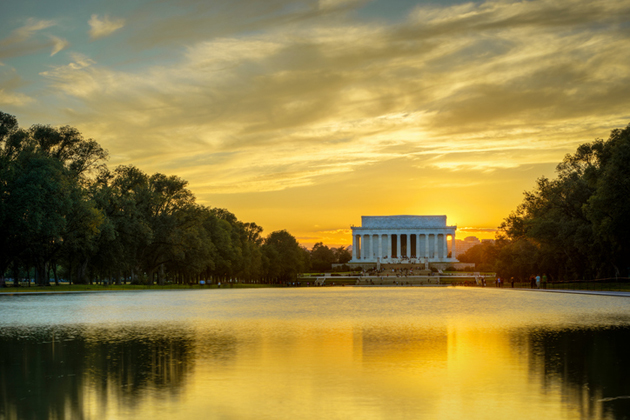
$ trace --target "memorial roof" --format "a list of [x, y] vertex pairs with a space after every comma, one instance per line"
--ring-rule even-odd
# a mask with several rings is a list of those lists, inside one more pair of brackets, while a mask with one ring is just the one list
[[362, 228], [446, 228], [446, 215], [430, 215], [426, 216], [406, 215], [395, 215], [393, 216], [362, 216]]

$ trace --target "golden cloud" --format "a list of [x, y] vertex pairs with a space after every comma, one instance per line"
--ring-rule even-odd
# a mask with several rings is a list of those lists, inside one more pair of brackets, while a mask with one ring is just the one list
[[121, 18], [111, 18], [107, 15], [103, 16], [103, 18], [99, 18], [98, 14], [93, 14], [88, 22], [90, 28], [89, 32], [90, 36], [93, 40], [111, 35], [111, 34], [125, 26], [125, 19]]
[[[605, 130], [626, 124], [624, 110], [630, 105], [630, 60], [622, 53], [630, 35], [621, 27], [630, 13], [630, 5], [621, 0], [591, 3], [569, 0], [561, 5], [547, 1], [514, 2], [492, 1], [449, 7], [417, 8], [403, 24], [361, 23], [345, 15], [333, 20], [313, 2], [286, 15], [281, 1], [255, 6], [262, 17], [256, 21], [252, 10], [239, 15], [231, 5], [213, 31], [196, 30], [214, 22], [202, 6], [198, 16], [182, 15], [162, 21], [147, 29], [146, 36], [157, 36], [149, 42], [138, 25], [130, 36], [131, 49], [172, 42], [165, 39], [171, 33], [186, 47], [173, 63], [127, 71], [98, 64], [88, 57], [75, 56], [71, 63], [41, 73], [61, 99], [68, 98], [66, 111], [73, 123], [104, 143], [112, 153], [114, 163], [135, 163], [151, 170], [170, 170], [190, 179], [200, 193], [239, 193], [300, 188], [380, 162], [399, 158], [412, 159], [417, 169], [481, 172], [509, 170], [556, 161], [577, 144]], [[124, 21], [93, 16], [95, 26], [120, 29]], [[443, 181], [445, 185], [463, 186], [459, 181]], [[357, 7], [350, 2], [338, 7]]]

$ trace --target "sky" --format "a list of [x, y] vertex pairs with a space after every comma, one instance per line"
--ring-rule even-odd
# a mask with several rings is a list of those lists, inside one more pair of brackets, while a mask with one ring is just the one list
[[266, 234], [285, 228], [307, 247], [321, 241], [330, 246], [351, 244], [350, 225], [361, 226], [361, 215], [447, 215], [449, 225], [458, 225], [457, 239], [469, 236], [489, 238], [541, 176], [553, 177], [556, 165], [580, 144], [609, 136], [611, 130], [630, 124], [630, 4], [627, 0], [437, 1], [377, 0], [264, 1], [152, 0], [8, 0], [0, 3], [0, 110], [16, 116], [22, 128], [35, 124], [72, 125], [110, 151], [109, 166], [134, 165], [150, 174], [158, 172], [185, 178], [200, 204], [228, 209], [241, 220], [263, 226]]

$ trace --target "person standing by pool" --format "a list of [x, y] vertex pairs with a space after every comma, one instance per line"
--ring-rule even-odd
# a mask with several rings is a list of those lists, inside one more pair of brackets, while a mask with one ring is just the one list
[[536, 288], [539, 289], [540, 289], [541, 278], [540, 275], [537, 275], [536, 278]]
[[546, 273], [544, 273], [542, 277], [542, 288], [545, 289], [547, 288], [547, 283], [548, 279]]

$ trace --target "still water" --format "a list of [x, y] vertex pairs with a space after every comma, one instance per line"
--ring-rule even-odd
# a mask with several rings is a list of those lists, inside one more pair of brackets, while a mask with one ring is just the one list
[[0, 419], [516, 419], [630, 419], [630, 298], [576, 295], [508, 290], [437, 288], [346, 288], [209, 290], [137, 292], [33, 296], [0, 296]]

